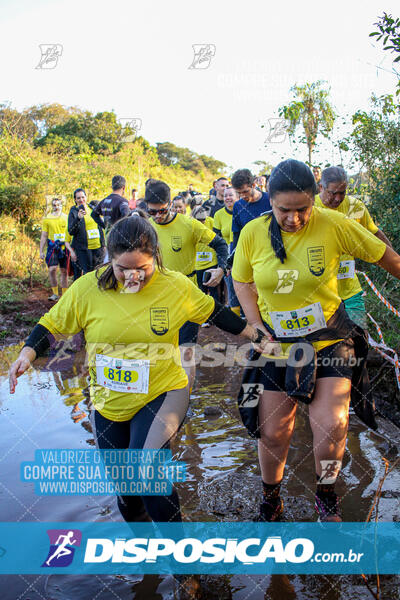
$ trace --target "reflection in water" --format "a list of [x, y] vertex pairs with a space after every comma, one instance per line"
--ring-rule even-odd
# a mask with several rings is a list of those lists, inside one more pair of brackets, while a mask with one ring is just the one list
[[[83, 448], [94, 444], [89, 417], [91, 408], [89, 396], [84, 350], [70, 345], [64, 352], [37, 360], [33, 368], [20, 379], [15, 396], [9, 396], [6, 375], [9, 364], [15, 359], [21, 346], [11, 347], [0, 353], [0, 371], [1, 383], [0, 411], [3, 424], [0, 455], [2, 460], [2, 521], [121, 521], [115, 499], [108, 497], [34, 497], [33, 486], [19, 482], [19, 468], [21, 460], [33, 460], [35, 450], [39, 448]], [[196, 386], [192, 395], [190, 415], [171, 446], [176, 459], [186, 461], [188, 470], [187, 480], [178, 486], [184, 518], [190, 521], [244, 521], [253, 519], [257, 512], [261, 487], [255, 442], [249, 438], [239, 419], [235, 400], [240, 381], [240, 373], [236, 368], [216, 369], [198, 367]], [[206, 599], [280, 600], [311, 599], [338, 600], [342, 598], [371, 598], [359, 576], [227, 575], [202, 577], [202, 585]], [[1, 600], [13, 600], [17, 598], [77, 600], [118, 598], [122, 600], [145, 598], [149, 600], [172, 598], [174, 587], [172, 577], [144, 576], [53, 576], [36, 578], [37, 597], [19, 577], [0, 577], [0, 584], [5, 590]], [[377, 485], [384, 472], [382, 457], [396, 442], [366, 429], [355, 417], [351, 419], [342, 475], [338, 486], [344, 514], [349, 521], [364, 521], [371, 507]], [[284, 479], [285, 517], [286, 521], [315, 520], [313, 497], [315, 486], [311, 437], [306, 408], [300, 406]], [[400, 474], [398, 468], [390, 474], [384, 486], [379, 511], [380, 520], [400, 520], [398, 497]], [[385, 575], [381, 580], [383, 597], [399, 600], [399, 578]], [[210, 415], [205, 409], [210, 406], [218, 407], [218, 414]]]

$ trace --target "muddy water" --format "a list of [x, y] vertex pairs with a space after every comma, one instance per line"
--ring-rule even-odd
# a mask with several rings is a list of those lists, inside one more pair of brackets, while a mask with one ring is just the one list
[[[15, 396], [8, 395], [6, 370], [19, 351], [18, 346], [6, 348], [0, 355], [0, 405], [1, 425], [0, 454], [1, 474], [0, 499], [1, 521], [121, 521], [115, 500], [110, 497], [66, 497], [34, 496], [33, 485], [19, 481], [19, 469], [21, 460], [33, 460], [35, 450], [41, 448], [88, 448], [94, 445], [89, 419], [89, 402], [86, 391], [87, 379], [81, 372], [84, 352], [66, 354], [65, 362], [51, 365], [46, 358], [39, 359], [31, 370], [20, 379]], [[211, 368], [199, 365], [188, 417], [173, 447], [176, 458], [188, 464], [187, 481], [178, 487], [184, 519], [191, 521], [246, 521], [256, 517], [261, 488], [255, 442], [249, 438], [238, 418], [235, 399], [240, 383], [239, 367]], [[68, 600], [140, 599], [165, 599], [174, 597], [174, 585], [171, 577], [145, 576], [1, 576], [0, 584], [2, 600]], [[378, 485], [385, 471], [384, 457], [392, 464], [397, 455], [400, 438], [398, 428], [381, 420], [379, 434], [368, 430], [352, 415], [341, 479], [337, 486], [342, 498], [342, 509], [346, 521], [364, 521], [369, 511]], [[344, 598], [373, 598], [359, 576], [202, 576], [204, 598], [265, 599], [283, 600], [306, 599], [338, 600]], [[310, 431], [306, 411], [300, 407], [284, 480], [285, 521], [315, 521], [313, 502], [315, 481]], [[385, 480], [377, 518], [383, 521], [400, 520], [400, 469], [394, 469]], [[399, 577], [385, 575], [381, 580], [381, 598], [400, 599]], [[215, 329], [201, 333], [201, 344], [217, 339]], [[233, 338], [218, 334], [218, 338], [233, 343]]]

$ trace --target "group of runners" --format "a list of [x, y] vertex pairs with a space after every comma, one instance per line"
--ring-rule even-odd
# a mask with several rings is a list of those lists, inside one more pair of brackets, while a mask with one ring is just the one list
[[[341, 166], [324, 169], [319, 185], [308, 165], [290, 158], [276, 165], [268, 179], [268, 191], [263, 191], [266, 181], [258, 180], [246, 169], [237, 170], [230, 179], [221, 176], [213, 185], [215, 191], [205, 203], [193, 189], [172, 199], [168, 183], [153, 179], [147, 181], [141, 208], [130, 209], [124, 196], [125, 180], [119, 176], [113, 177], [111, 195], [89, 210], [84, 189], [74, 191], [75, 205], [66, 219], [58, 202], [53, 202], [53, 214], [43, 222], [42, 257], [47, 234], [48, 245], [46, 259], [52, 276], [53, 297], [57, 295], [53, 278], [56, 256], [63, 275], [61, 221], [67, 222], [65, 245], [80, 271], [69, 289], [62, 279], [63, 296], [38, 322], [10, 370], [10, 391], [14, 393], [18, 379], [49, 346], [52, 338], [84, 332], [89, 352], [90, 392], [93, 405], [94, 434], [98, 448], [167, 448], [186, 417], [194, 373], [192, 367], [182, 367], [180, 353], [193, 352], [200, 324], [207, 323], [252, 341], [254, 349], [244, 372], [239, 399], [240, 415], [250, 434], [258, 439], [258, 453], [263, 487], [258, 518], [262, 521], [279, 521], [283, 511], [280, 489], [299, 402], [308, 403], [316, 472], [315, 508], [322, 521], [341, 521], [341, 514], [335, 486], [346, 444], [350, 399], [357, 414], [373, 427], [374, 419], [369, 397], [365, 365], [367, 351], [365, 309], [355, 269], [355, 258], [378, 265], [400, 279], [400, 257], [374, 222], [362, 201], [347, 195], [348, 178]], [[174, 489], [170, 496], [120, 496], [117, 501], [124, 520], [181, 521], [178, 493]], [[162, 342], [173, 350], [155, 359], [152, 349]], [[228, 294], [226, 305], [216, 291], [224, 277]], [[115, 382], [113, 373], [123, 360], [124, 380]]]

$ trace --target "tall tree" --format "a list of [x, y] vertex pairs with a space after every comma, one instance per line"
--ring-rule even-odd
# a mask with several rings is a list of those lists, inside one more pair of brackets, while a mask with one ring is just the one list
[[293, 93], [293, 98], [289, 104], [279, 108], [279, 116], [285, 118], [288, 124], [288, 133], [293, 139], [300, 124], [303, 131], [303, 135], [300, 139], [301, 142], [306, 142], [308, 149], [308, 161], [311, 166], [312, 162], [312, 154], [315, 147], [318, 134], [327, 137], [332, 130], [336, 115], [332, 106], [329, 101], [329, 97], [330, 89], [323, 89], [324, 81], [318, 81], [311, 83], [306, 83], [301, 86], [296, 84], [289, 90]]

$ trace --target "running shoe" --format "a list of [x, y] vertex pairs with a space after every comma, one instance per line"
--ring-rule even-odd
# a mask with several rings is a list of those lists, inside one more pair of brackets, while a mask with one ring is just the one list
[[210, 323], [206, 322], [201, 324], [201, 328], [206, 328], [210, 327]]
[[260, 511], [259, 515], [256, 519], [256, 521], [261, 522], [269, 522], [280, 521], [283, 511], [284, 504], [279, 496], [270, 500], [264, 500], [260, 505]]
[[48, 297], [49, 302], [50, 301], [54, 301], [54, 302], [58, 300], [59, 298], [59, 296], [55, 294], [52, 294], [52, 295]]
[[341, 513], [339, 506], [339, 500], [337, 494], [334, 492], [327, 494], [328, 493], [318, 494], [318, 492], [315, 496], [315, 508], [318, 514], [318, 521], [325, 522], [342, 522]]

